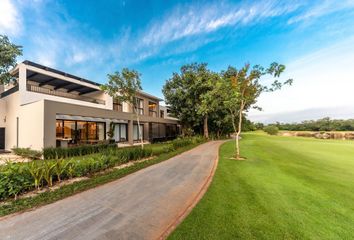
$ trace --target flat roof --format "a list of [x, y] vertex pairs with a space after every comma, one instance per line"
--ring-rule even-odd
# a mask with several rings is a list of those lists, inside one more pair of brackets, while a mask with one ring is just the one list
[[[27, 60], [23, 61], [24, 64], [48, 71], [54, 73], [67, 77], [69, 77], [83, 82], [91, 84], [97, 86], [101, 86], [102, 84], [85, 79], [68, 73], [55, 69]], [[163, 101], [163, 99], [157, 97], [142, 91], [139, 91], [139, 94], [159, 101]]]

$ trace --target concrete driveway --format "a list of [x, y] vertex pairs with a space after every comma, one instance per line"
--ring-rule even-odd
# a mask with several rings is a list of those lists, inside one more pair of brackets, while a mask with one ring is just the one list
[[191, 150], [162, 163], [144, 169], [121, 179], [39, 208], [35, 210], [12, 216], [0, 218], [0, 239], [86, 239], [157, 239], [163, 237], [166, 233], [176, 222], [193, 204], [201, 195], [212, 175], [216, 162], [221, 141], [213, 141], [201, 145]]

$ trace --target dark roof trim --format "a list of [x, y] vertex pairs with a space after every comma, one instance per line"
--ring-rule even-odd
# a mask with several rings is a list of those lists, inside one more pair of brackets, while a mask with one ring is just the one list
[[22, 62], [24, 63], [24, 64], [38, 68], [54, 73], [64, 76], [72, 78], [86, 83], [92, 84], [96, 86], [100, 86], [101, 84], [95, 82], [82, 78], [79, 77], [74, 75], [57, 70], [43, 65], [39, 64], [26, 60]]
[[[24, 63], [24, 64], [38, 68], [54, 73], [64, 76], [68, 77], [84, 82], [95, 85], [96, 86], [101, 86], [101, 84], [85, 79], [81, 78], [77, 76], [60, 71], [43, 65], [26, 60], [22, 62]], [[140, 94], [144, 96], [155, 100], [162, 101], [164, 100], [162, 99], [149, 94], [142, 91], [139, 91]]]
[[13, 93], [17, 92], [19, 90], [19, 86], [17, 85], [15, 86], [10, 89], [6, 91], [1, 93], [0, 95], [0, 99], [10, 95]]

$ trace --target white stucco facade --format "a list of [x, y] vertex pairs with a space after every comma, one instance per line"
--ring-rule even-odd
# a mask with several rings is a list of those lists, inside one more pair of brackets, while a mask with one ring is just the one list
[[[17, 86], [0, 86], [0, 129], [5, 130], [4, 149], [9, 150], [14, 147], [28, 148], [40, 150], [46, 147], [55, 147], [58, 140], [58, 136], [56, 136], [56, 124], [58, 124], [58, 116], [65, 116], [66, 119], [72, 116], [72, 120], [79, 119], [84, 119], [87, 123], [91, 119], [105, 123], [105, 132], [109, 127], [110, 122], [121, 123], [126, 123], [127, 133], [129, 136], [129, 143], [133, 144], [133, 124], [136, 124], [136, 117], [126, 103], [122, 103], [120, 111], [114, 110], [113, 99], [107, 94], [100, 90], [99, 84], [37, 64], [26, 61], [19, 64], [12, 70], [12, 74], [17, 77]], [[144, 128], [144, 138], [149, 139], [149, 124], [162, 124], [177, 125], [177, 120], [169, 117], [165, 113], [163, 119], [160, 115], [160, 107], [158, 103], [160, 99], [142, 92], [137, 95], [142, 99], [144, 103], [140, 120]], [[150, 109], [150, 103], [157, 104], [155, 109]], [[1, 144], [2, 139], [0, 139], [0, 148]]]

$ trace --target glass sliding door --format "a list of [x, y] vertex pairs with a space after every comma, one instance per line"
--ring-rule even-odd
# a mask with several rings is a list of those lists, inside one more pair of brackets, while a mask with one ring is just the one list
[[69, 121], [65, 120], [64, 123], [64, 137], [65, 139], [69, 139], [73, 140], [75, 138], [76, 122], [74, 121]]
[[98, 140], [98, 138], [97, 127], [96, 122], [87, 122], [88, 134], [88, 135], [87, 139], [90, 140]]
[[95, 123], [97, 124], [97, 130], [98, 140], [102, 141], [105, 140], [105, 123], [99, 122]]
[[139, 129], [138, 130], [138, 126], [139, 125], [135, 124], [133, 126], [133, 140], [136, 141], [141, 140], [139, 139], [143, 138], [143, 128], [144, 130], [143, 124], [140, 124]]
[[60, 120], [56, 120], [56, 137], [58, 141], [64, 139], [70, 144], [80, 144], [93, 143], [97, 143], [106, 139], [106, 127], [104, 122], [81, 121], [71, 120], [62, 120], [58, 119]]
[[121, 142], [127, 141], [128, 137], [127, 139], [127, 124], [120, 124], [120, 141], [123, 141]]
[[127, 124], [123, 124], [119, 123], [115, 125], [115, 129], [114, 138], [116, 142], [123, 142], [127, 141]]

